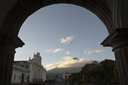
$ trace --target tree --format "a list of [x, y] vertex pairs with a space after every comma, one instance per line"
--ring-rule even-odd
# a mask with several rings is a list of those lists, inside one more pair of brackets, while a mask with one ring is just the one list
[[119, 82], [119, 78], [117, 68], [115, 68], [114, 71], [114, 75], [117, 82]]
[[100, 62], [100, 64], [103, 68], [105, 73], [106, 74], [104, 78], [105, 78], [106, 81], [111, 82], [109, 81], [114, 81], [115, 80], [114, 71], [115, 67], [116, 69], [115, 61], [106, 59], [106, 60]]
[[81, 73], [86, 76], [85, 77], [86, 82], [94, 82], [92, 83], [96, 82], [94, 83], [98, 82], [97, 83], [103, 82], [101, 83], [110, 82], [115, 82], [116, 79], [118, 79], [118, 74], [116, 68], [115, 70], [116, 66], [115, 61], [106, 59], [107, 60], [104, 60], [100, 62], [94, 61], [91, 63], [86, 64], [84, 67], [82, 67]]
[[82, 68], [82, 69], [81, 73], [85, 75], [85, 79], [87, 82], [96, 81], [100, 81], [102, 76], [103, 76], [103, 71], [102, 73], [103, 70], [99, 63], [96, 61], [91, 62], [93, 63], [87, 64]]
[[77, 73], [72, 73], [70, 76], [70, 80], [72, 81], [76, 81], [80, 79], [81, 77], [81, 73], [79, 72]]

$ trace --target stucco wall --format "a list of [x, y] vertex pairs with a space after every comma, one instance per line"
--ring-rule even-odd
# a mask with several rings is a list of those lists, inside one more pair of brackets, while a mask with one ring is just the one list
[[47, 71], [43, 70], [43, 76], [42, 74], [43, 78], [44, 83], [46, 79], [46, 72]]
[[[24, 82], [28, 83], [27, 82], [27, 76], [30, 74], [27, 72], [23, 72], [22, 70], [18, 71], [20, 70], [14, 70], [13, 68], [12, 79], [11, 83], [20, 83], [21, 81], [22, 74], [24, 73], [25, 77], [24, 75]], [[15, 75], [15, 79], [14, 77]]]
[[30, 66], [29, 70], [31, 71], [30, 74], [30, 80], [29, 78], [30, 82], [33, 82], [33, 69], [32, 71], [33, 65], [31, 63]]

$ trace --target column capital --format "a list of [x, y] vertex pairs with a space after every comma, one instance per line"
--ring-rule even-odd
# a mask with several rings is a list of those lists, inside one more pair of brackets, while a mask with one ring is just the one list
[[15, 53], [15, 49], [19, 47], [21, 47], [25, 44], [24, 43], [17, 35], [9, 34], [4, 34], [0, 33], [0, 50], [4, 50]]
[[128, 28], [117, 28], [119, 29], [115, 29], [104, 41], [100, 44], [103, 45], [104, 47], [107, 46], [113, 47], [112, 51], [113, 51], [123, 48], [128, 47]]

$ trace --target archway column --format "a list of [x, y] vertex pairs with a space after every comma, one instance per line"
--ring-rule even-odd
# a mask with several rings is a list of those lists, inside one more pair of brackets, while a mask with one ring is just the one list
[[20, 40], [21, 39], [16, 36], [11, 34], [4, 34], [0, 33], [0, 85], [10, 85], [11, 84], [11, 80], [13, 67], [13, 62], [14, 58], [15, 50], [17, 47], [21, 47], [25, 44]]
[[117, 28], [119, 29], [115, 29], [101, 44], [101, 45], [105, 46], [109, 46], [113, 47], [112, 51], [114, 52], [117, 66], [118, 70], [119, 77], [120, 81], [120, 85], [128, 85], [128, 65], [127, 67], [128, 63], [128, 28]]

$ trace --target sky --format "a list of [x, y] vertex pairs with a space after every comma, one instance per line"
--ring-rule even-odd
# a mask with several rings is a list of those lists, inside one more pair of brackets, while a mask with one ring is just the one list
[[[35, 54], [39, 51], [42, 58], [42, 65], [48, 70], [58, 67], [58, 68], [69, 67], [77, 67], [84, 66], [85, 64], [95, 60], [97, 61], [101, 61], [105, 59], [110, 59], [115, 60], [114, 54], [111, 50], [113, 49], [110, 47], [103, 47], [103, 46], [99, 44], [109, 35], [107, 30], [105, 26], [101, 20], [98, 17], [88, 10], [82, 7], [76, 5], [68, 4], [56, 4], [48, 6], [47, 6], [40, 9], [27, 18], [25, 22], [23, 24], [18, 35], [25, 44], [22, 48], [17, 48], [16, 50], [15, 59], [13, 60], [28, 60], [30, 56], [32, 59], [35, 52]], [[73, 59], [74, 57], [79, 58], [77, 59]]]

